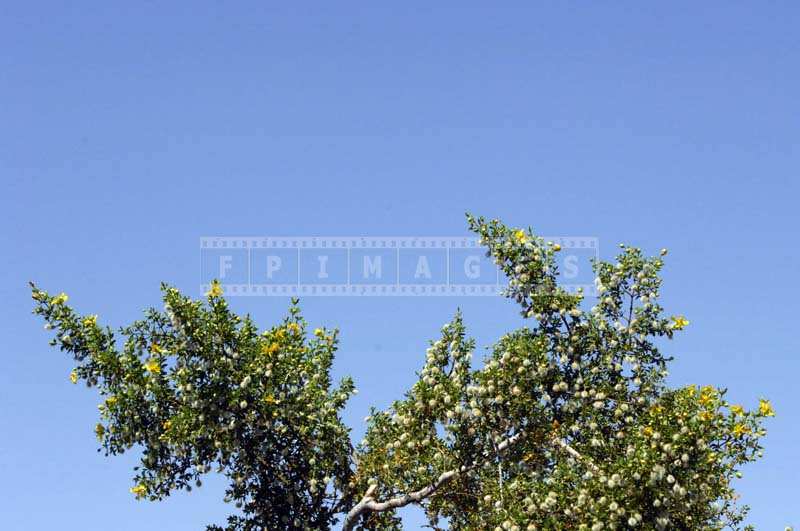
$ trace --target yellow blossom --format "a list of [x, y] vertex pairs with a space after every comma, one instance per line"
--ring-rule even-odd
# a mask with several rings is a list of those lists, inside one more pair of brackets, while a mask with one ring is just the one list
[[706, 386], [702, 388], [700, 399], [699, 402], [705, 406], [711, 404], [716, 396], [716, 392], [711, 386]]
[[271, 404], [277, 403], [277, 401], [272, 394], [268, 395], [264, 398], [264, 402]]
[[139, 498], [145, 495], [147, 491], [146, 487], [142, 484], [138, 484], [130, 489], [130, 492], [136, 496], [138, 498]]
[[70, 380], [73, 384], [76, 384], [79, 378], [77, 373], [74, 369], [70, 374], [69, 376]]
[[161, 368], [159, 363], [157, 360], [151, 359], [144, 366], [145, 370], [151, 373], [156, 374], [160, 373], [161, 372]]
[[736, 424], [733, 429], [733, 434], [736, 436], [743, 436], [741, 435], [751, 432], [750, 428], [745, 426], [741, 424]]
[[165, 420], [162, 425], [164, 430], [169, 430], [171, 426], [171, 421], [169, 420]]
[[314, 331], [314, 335], [318, 337], [320, 337], [324, 335], [324, 333], [323, 329], [319, 328], [316, 328]]
[[527, 240], [527, 236], [524, 231], [520, 229], [520, 230], [515, 231], [513, 234], [514, 238], [516, 239], [518, 243], [525, 243]]
[[648, 437], [652, 436], [654, 432], [654, 431], [651, 426], [646, 426], [643, 430], [644, 435]]
[[673, 319], [672, 328], [677, 330], [681, 330], [687, 326], [690, 322], [683, 316], [676, 316], [671, 319]]
[[83, 319], [83, 322], [82, 320], [84, 326], [92, 326], [96, 325], [97, 317], [97, 315], [90, 315]]
[[220, 284], [216, 279], [211, 283], [210, 290], [205, 295], [213, 298], [222, 296], [224, 292]]
[[553, 250], [557, 252], [561, 250], [561, 248], [560, 244], [554, 244], [552, 248], [553, 248]]
[[775, 416], [775, 413], [773, 409], [769, 400], [760, 399], [759, 406], [759, 414], [763, 416], [770, 417]]
[[155, 354], [160, 354], [164, 352], [164, 350], [158, 343], [154, 342], [153, 342], [150, 347], [150, 351]]
[[270, 343], [268, 344], [264, 344], [261, 349], [261, 353], [265, 355], [269, 355], [275, 353], [278, 349], [279, 351], [279, 345], [276, 343]]
[[699, 414], [699, 418], [703, 421], [710, 421], [714, 418], [714, 414], [712, 412], [708, 411], [704, 411]]
[[734, 405], [730, 407], [731, 413], [735, 416], [740, 416], [744, 414], [744, 410], [742, 406], [740, 405]]
[[118, 400], [119, 399], [115, 396], [113, 395], [108, 398], [105, 401], [108, 406], [113, 406]]
[[286, 328], [294, 333], [295, 333], [299, 332], [300, 328], [300, 326], [296, 323], [290, 323], [286, 325]]
[[59, 305], [67, 302], [68, 300], [68, 296], [64, 293], [63, 292], [58, 295], [52, 299], [52, 304], [55, 305]]
[[98, 423], [95, 427], [95, 432], [98, 439], [102, 439], [103, 436], [105, 432], [105, 428], [102, 424]]

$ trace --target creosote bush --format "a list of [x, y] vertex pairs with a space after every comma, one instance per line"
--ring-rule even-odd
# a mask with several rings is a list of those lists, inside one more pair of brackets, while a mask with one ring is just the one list
[[623, 246], [615, 262], [596, 262], [597, 301], [560, 289], [555, 257], [561, 248], [526, 231], [508, 228], [496, 220], [468, 217], [468, 221], [510, 282], [506, 294], [519, 304], [530, 325], [501, 336], [480, 365], [473, 366], [475, 342], [468, 338], [460, 313], [442, 328], [441, 337], [430, 344], [417, 382], [385, 411], [371, 410], [364, 439], [354, 447], [340, 413], [355, 389], [350, 378], [333, 385], [330, 371], [338, 341], [336, 330], [319, 329], [309, 332], [295, 300], [282, 323], [261, 332], [249, 318], [232, 314], [216, 282], [204, 301], [194, 301], [168, 286], [162, 286], [164, 310], [149, 309], [143, 319], [117, 331], [99, 325], [97, 316], [76, 314], [63, 294], [52, 296], [32, 285], [35, 310], [56, 333], [52, 342], [77, 362], [70, 379], [98, 389], [102, 399], [95, 433], [106, 455], [134, 449], [142, 455], [130, 489], [136, 498], [158, 500], [177, 490], [200, 486], [204, 475], [214, 471], [230, 480], [225, 499], [237, 507], [224, 526], [210, 525], [210, 530], [401, 529], [396, 509], [413, 503], [422, 506], [433, 529], [473, 530], [740, 529], [748, 507], [739, 505], [732, 484], [744, 465], [762, 455], [763, 419], [775, 415], [769, 402], [762, 398], [753, 410], [727, 402], [724, 389], [691, 386], [674, 389], [665, 384], [669, 359], [655, 346], [658, 338], [671, 338], [690, 323], [682, 316], [667, 316], [658, 302], [664, 251], [651, 259], [636, 248]]

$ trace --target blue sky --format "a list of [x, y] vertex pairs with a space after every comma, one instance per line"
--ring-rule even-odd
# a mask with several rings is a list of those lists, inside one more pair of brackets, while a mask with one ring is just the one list
[[[667, 350], [676, 356], [671, 382], [727, 385], [731, 399], [753, 406], [761, 395], [771, 398], [779, 416], [769, 423], [765, 459], [747, 468], [739, 490], [753, 508], [750, 521], [765, 530], [800, 523], [796, 507], [799, 432], [797, 303], [800, 104], [800, 9], [795, 2], [732, 2], [641, 3], [407, 2], [395, 6], [347, 2], [292, 5], [267, 2], [75, 3], [19, 2], [5, 5], [0, 20], [0, 242], [5, 280], [0, 287], [5, 356], [0, 378], [0, 494], [3, 528], [17, 530], [197, 529], [225, 518], [221, 483], [157, 504], [136, 502], [128, 492], [132, 458], [105, 459], [95, 451], [96, 395], [69, 384], [70, 361], [47, 346], [47, 336], [33, 315], [26, 283], [31, 278], [50, 291], [66, 291], [78, 309], [115, 325], [131, 321], [147, 306], [158, 305], [160, 280], [197, 294], [200, 275], [198, 239], [206, 235], [465, 235], [464, 211], [500, 218], [513, 225], [532, 225], [539, 233], [598, 236], [603, 258], [611, 257], [619, 241], [641, 246], [652, 253], [669, 247], [663, 299], [669, 312], [686, 314], [692, 324]], [[369, 405], [385, 406], [412, 382], [426, 345], [459, 306], [481, 348], [520, 324], [514, 305], [500, 298], [351, 298], [306, 298], [301, 306], [312, 325], [340, 326], [343, 340], [335, 371], [354, 375], [360, 389], [346, 415], [358, 438]], [[285, 314], [286, 298], [233, 299], [234, 307], [267, 326]], [[419, 528], [419, 515], [409, 511], [408, 529]]]

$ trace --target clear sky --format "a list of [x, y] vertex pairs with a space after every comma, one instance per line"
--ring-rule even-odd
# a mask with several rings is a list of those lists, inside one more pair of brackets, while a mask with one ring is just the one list
[[[796, 2], [670, 2], [656, 7], [642, 2], [506, 2], [298, 3], [196, 2], [9, 2], [0, 13], [0, 239], [4, 279], [0, 286], [4, 350], [0, 387], [0, 527], [11, 530], [197, 530], [226, 516], [221, 483], [157, 504], [135, 501], [128, 491], [133, 457], [107, 459], [95, 452], [96, 394], [69, 384], [70, 359], [49, 348], [42, 324], [30, 314], [29, 278], [51, 291], [67, 291], [77, 308], [116, 325], [130, 322], [147, 306], [159, 304], [158, 283], [163, 280], [197, 295], [200, 276], [198, 241], [204, 235], [466, 235], [465, 210], [550, 234], [598, 236], [603, 257], [610, 258], [621, 241], [655, 252], [669, 247], [663, 300], [670, 313], [684, 313], [692, 323], [667, 350], [676, 356], [670, 381], [728, 386], [731, 399], [753, 406], [761, 395], [771, 398], [779, 416], [769, 422], [765, 459], [747, 468], [739, 486], [757, 527], [774, 530], [800, 521], [797, 507], [800, 421], [797, 303], [800, 250], [798, 214], [800, 153], [800, 9]], [[340, 326], [343, 340], [335, 371], [354, 375], [360, 391], [348, 408], [347, 420], [359, 438], [369, 404], [385, 406], [412, 382], [427, 343], [460, 306], [481, 348], [520, 324], [515, 305], [500, 298], [351, 298], [307, 298], [301, 303], [312, 326]], [[267, 327], [286, 312], [286, 298], [233, 299], [233, 305]], [[410, 510], [407, 528], [418, 529], [422, 520]]]

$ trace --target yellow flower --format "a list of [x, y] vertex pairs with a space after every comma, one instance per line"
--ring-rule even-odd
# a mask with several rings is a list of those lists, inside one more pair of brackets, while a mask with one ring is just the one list
[[52, 299], [52, 304], [55, 305], [59, 305], [67, 302], [68, 300], [68, 296], [64, 293], [63, 292], [58, 295]]
[[169, 420], [165, 420], [162, 425], [164, 430], [169, 430], [171, 426], [171, 421]]
[[211, 283], [210, 290], [205, 295], [213, 298], [222, 296], [224, 292], [220, 284], [216, 279]]
[[652, 436], [654, 432], [654, 431], [650, 426], [646, 426], [643, 430], [644, 435], [648, 437]]
[[130, 489], [130, 492], [136, 496], [138, 498], [139, 498], [145, 495], [147, 491], [146, 487], [142, 484], [138, 484]]
[[161, 368], [160, 364], [157, 360], [151, 359], [144, 366], [145, 370], [150, 373], [157, 374], [161, 372]]
[[523, 457], [523, 461], [529, 461], [533, 460], [536, 456], [537, 455], [533, 452], [527, 452]]
[[323, 329], [319, 328], [316, 328], [314, 331], [314, 335], [318, 337], [322, 337], [324, 334], [324, 333]]
[[102, 439], [103, 436], [105, 432], [105, 428], [102, 424], [98, 423], [95, 427], [95, 432], [98, 439]]
[[716, 396], [716, 391], [712, 388], [714, 387], [706, 386], [702, 388], [699, 402], [704, 406], [708, 405], [713, 401]]
[[118, 400], [119, 399], [115, 396], [113, 395], [108, 398], [105, 401], [108, 406], [113, 406]]
[[513, 234], [514, 238], [516, 239], [518, 243], [524, 243], [528, 240], [527, 236], [524, 231], [520, 229], [520, 230], [515, 231]]
[[686, 389], [687, 394], [690, 396], [694, 396], [696, 393], [696, 385], [692, 384], [693, 385], [689, 385]]
[[557, 252], [561, 250], [561, 248], [560, 244], [554, 244], [553, 246], [553, 250]]
[[740, 416], [744, 414], [744, 410], [742, 406], [740, 405], [734, 405], [730, 407], [731, 413], [735, 416]]
[[770, 417], [775, 416], [775, 413], [773, 409], [769, 400], [760, 399], [759, 406], [759, 414], [763, 416]]
[[700, 419], [704, 421], [710, 421], [714, 418], [714, 414], [712, 412], [708, 411], [704, 411], [699, 414]]
[[300, 326], [296, 323], [290, 323], [286, 325], [286, 327], [287, 329], [295, 333], [299, 332], [300, 328]]
[[750, 428], [745, 426], [741, 424], [736, 424], [733, 429], [733, 434], [736, 436], [740, 436], [751, 431]]
[[164, 349], [159, 345], [155, 342], [153, 342], [150, 347], [150, 351], [155, 354], [160, 354], [164, 352]]
[[272, 343], [263, 345], [262, 344], [261, 353], [265, 355], [270, 355], [274, 353], [279, 349], [279, 345], [276, 343]]
[[78, 380], [78, 375], [76, 371], [74, 369], [70, 374], [69, 376], [70, 380], [73, 384], [76, 384]]
[[264, 400], [266, 403], [271, 404], [277, 403], [277, 402], [273, 395], [270, 394], [265, 397]]
[[92, 326], [96, 325], [97, 317], [97, 315], [90, 315], [83, 319], [83, 322], [82, 320], [84, 326]]
[[676, 316], [671, 319], [673, 319], [672, 328], [677, 330], [681, 330], [687, 326], [690, 322], [682, 316]]

